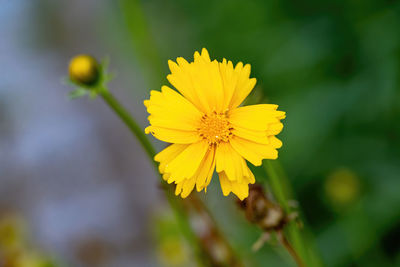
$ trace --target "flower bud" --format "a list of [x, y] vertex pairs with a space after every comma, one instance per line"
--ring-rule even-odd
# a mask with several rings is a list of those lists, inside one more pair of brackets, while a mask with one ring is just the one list
[[78, 55], [72, 58], [69, 65], [69, 75], [71, 80], [80, 84], [88, 86], [93, 86], [98, 82], [100, 74], [99, 71], [99, 65], [95, 58], [89, 55], [81, 54], [83, 55]]

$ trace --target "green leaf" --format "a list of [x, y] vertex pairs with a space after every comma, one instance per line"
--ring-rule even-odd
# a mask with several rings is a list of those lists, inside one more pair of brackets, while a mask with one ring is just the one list
[[82, 88], [78, 88], [74, 90], [70, 92], [69, 92], [68, 96], [70, 100], [74, 99], [79, 98], [88, 94], [88, 91], [86, 89]]

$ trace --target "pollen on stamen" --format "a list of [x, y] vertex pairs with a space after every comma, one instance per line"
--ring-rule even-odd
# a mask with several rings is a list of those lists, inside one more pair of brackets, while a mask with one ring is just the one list
[[201, 138], [205, 139], [210, 145], [217, 145], [221, 142], [227, 142], [232, 134], [231, 131], [232, 129], [229, 122], [226, 113], [221, 113], [214, 112], [212, 113], [203, 115], [201, 119], [200, 126], [198, 129], [198, 132]]

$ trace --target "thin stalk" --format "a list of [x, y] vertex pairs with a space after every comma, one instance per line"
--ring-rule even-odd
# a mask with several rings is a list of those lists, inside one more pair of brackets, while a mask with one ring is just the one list
[[277, 231], [277, 237], [279, 241], [282, 245], [289, 253], [292, 257], [298, 266], [299, 267], [304, 267], [304, 264], [302, 260], [294, 249], [288, 241], [284, 234], [282, 230], [278, 230], [280, 231]]
[[[130, 130], [133, 135], [137, 138], [149, 157], [150, 160], [153, 164], [158, 174], [158, 168], [156, 163], [153, 159], [155, 155], [155, 150], [141, 128], [131, 116], [130, 114], [109, 91], [104, 88], [99, 89], [100, 94], [103, 99], [108, 105], [120, 118], [126, 125]], [[200, 247], [200, 245], [196, 235], [193, 231], [190, 224], [189, 219], [183, 207], [170, 189], [166, 187], [165, 193], [168, 201], [173, 211], [178, 223], [179, 227], [183, 234], [194, 250], [196, 255], [199, 262], [200, 263], [204, 264], [204, 256]], [[162, 180], [161, 175], [160, 178]]]
[[[266, 161], [263, 165], [264, 169], [266, 173], [269, 178], [269, 183], [276, 199], [282, 207], [287, 214], [291, 214], [292, 210], [289, 204], [289, 199], [293, 199], [293, 195], [291, 187], [289, 182], [282, 168], [278, 162]], [[293, 250], [296, 251], [299, 257], [303, 261], [309, 266], [321, 266], [321, 265], [316, 254], [313, 250], [314, 246], [311, 242], [304, 237], [303, 233], [301, 233], [299, 228], [294, 221], [288, 224], [286, 229], [288, 234], [289, 238], [293, 245]]]
[[132, 50], [136, 52], [137, 57], [141, 63], [141, 66], [145, 68], [144, 75], [147, 77], [150, 87], [158, 87], [163, 79], [159, 78], [164, 76], [163, 71], [164, 67], [163, 67], [159, 51], [156, 43], [151, 33], [144, 9], [142, 5], [143, 1], [135, 0], [118, 0], [121, 14], [127, 29], [127, 33], [131, 40], [133, 46]]
[[131, 116], [130, 114], [118, 101], [107, 89], [102, 89], [100, 94], [104, 100], [109, 106], [115, 112], [131, 131], [134, 136], [138, 139], [141, 145], [151, 160], [151, 161], [157, 168], [157, 165], [153, 159], [156, 153], [154, 148], [144, 133], [143, 130], [136, 122]]

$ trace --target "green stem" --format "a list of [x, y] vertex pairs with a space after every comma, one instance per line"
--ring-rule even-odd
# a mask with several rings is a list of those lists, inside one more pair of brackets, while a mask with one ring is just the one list
[[290, 207], [288, 203], [288, 198], [291, 194], [291, 192], [288, 192], [289, 190], [288, 186], [286, 185], [286, 181], [278, 174], [276, 166], [273, 161], [267, 160], [263, 165], [266, 172], [269, 177], [269, 179], [270, 185], [274, 193], [274, 195], [276, 199], [280, 204], [286, 212], [290, 212]]
[[280, 230], [278, 230], [276, 234], [279, 241], [282, 245], [288, 252], [292, 257], [296, 263], [298, 267], [304, 267], [303, 261], [302, 260], [297, 253], [290, 243], [288, 241], [284, 233]]
[[[293, 211], [289, 204], [289, 199], [294, 199], [293, 193], [288, 179], [278, 161], [269, 161], [264, 162], [263, 166], [266, 173], [269, 178], [269, 182], [272, 190], [276, 199], [288, 215]], [[304, 237], [303, 233], [301, 233], [299, 228], [294, 221], [287, 224], [287, 233], [291, 242], [292, 242], [294, 249], [299, 255], [301, 259], [305, 262], [306, 266], [322, 266], [316, 254], [313, 250], [314, 246], [308, 239]]]
[[[131, 116], [130, 114], [118, 101], [106, 88], [100, 88], [99, 92], [103, 99], [109, 106], [120, 118], [126, 125], [130, 130], [134, 136], [137, 138], [149, 157], [150, 161], [154, 163], [153, 164], [158, 174], [158, 168], [156, 163], [153, 159], [155, 155], [155, 150], [141, 128]], [[189, 219], [184, 209], [184, 208], [175, 196], [171, 188], [167, 188], [164, 190], [168, 201], [173, 211], [178, 223], [178, 225], [181, 230], [183, 234], [194, 250], [196, 255], [199, 262], [204, 263], [203, 254], [198, 240], [196, 235], [193, 231], [190, 224]], [[161, 181], [162, 179], [161, 175], [160, 177]]]
[[115, 112], [131, 131], [133, 135], [137, 138], [151, 160], [156, 166], [156, 164], [153, 159], [155, 155], [155, 150], [150, 142], [144, 133], [143, 130], [136, 122], [129, 113], [118, 101], [107, 89], [102, 89], [100, 93], [103, 99], [110, 107]]
[[164, 76], [163, 71], [164, 67], [161, 63], [160, 55], [154, 38], [151, 34], [142, 5], [142, 1], [136, 0], [119, 0], [120, 11], [126, 25], [128, 34], [131, 40], [137, 57], [141, 63], [141, 64], [146, 70], [144, 73], [147, 77], [151, 87], [158, 87], [162, 80], [159, 78]]

